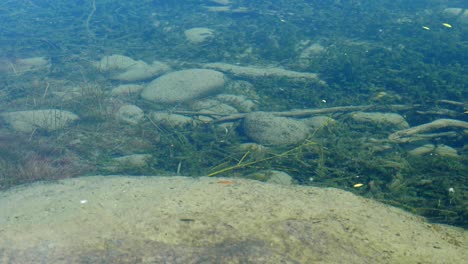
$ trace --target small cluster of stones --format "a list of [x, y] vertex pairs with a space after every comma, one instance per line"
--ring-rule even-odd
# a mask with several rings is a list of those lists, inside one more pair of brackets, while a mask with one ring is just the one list
[[[120, 82], [108, 92], [119, 103], [114, 115], [117, 120], [134, 126], [148, 119], [155, 124], [175, 129], [178, 127], [195, 126], [201, 123], [214, 121], [214, 116], [245, 113], [242, 123], [242, 131], [256, 144], [266, 146], [286, 146], [300, 144], [310, 137], [313, 131], [338, 123], [338, 121], [328, 116], [315, 116], [302, 119], [278, 116], [273, 113], [256, 111], [255, 98], [250, 98], [246, 95], [227, 93], [228, 87], [237, 86], [242, 87], [249, 86], [248, 82], [231, 80], [226, 75], [256, 78], [260, 76], [280, 76], [285, 78], [315, 80], [318, 85], [325, 85], [316, 74], [298, 72], [277, 68], [244, 67], [220, 63], [208, 63], [199, 68], [173, 70], [167, 63], [156, 61], [149, 63], [121, 55], [106, 56], [92, 64], [95, 68], [110, 80]], [[68, 127], [80, 118], [76, 114], [60, 109], [42, 109], [1, 113], [2, 120], [16, 131], [30, 133], [38, 129], [52, 131]], [[357, 112], [346, 115], [354, 122], [363, 124], [367, 127], [385, 128], [389, 133], [410, 129], [410, 126], [403, 116], [396, 113], [370, 112]], [[127, 102], [130, 95], [137, 95], [146, 101], [159, 105], [166, 105], [170, 109], [176, 106], [185, 110], [204, 114], [195, 118], [189, 114], [173, 113], [165, 111], [151, 111]], [[443, 156], [454, 157], [458, 155], [456, 150], [446, 145], [434, 145], [421, 143], [408, 152], [412, 155], [426, 155], [432, 153]], [[147, 154], [115, 158], [116, 163], [139, 166], [149, 159]], [[22, 60], [23, 70], [33, 70], [39, 67], [49, 67], [47, 60], [39, 58]], [[391, 142], [383, 144], [378, 143], [374, 150], [386, 150], [392, 148]], [[227, 122], [217, 124], [226, 129], [230, 129], [235, 124]], [[23, 66], [29, 61], [34, 66]], [[197, 44], [197, 39], [190, 41]]]

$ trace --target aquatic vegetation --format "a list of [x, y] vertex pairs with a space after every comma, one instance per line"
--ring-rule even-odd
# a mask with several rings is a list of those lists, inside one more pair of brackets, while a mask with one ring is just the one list
[[[4, 52], [0, 69], [0, 111], [55, 109], [70, 111], [80, 117], [74, 125], [54, 132], [37, 129], [27, 135], [0, 137], [0, 188], [28, 182], [68, 177], [87, 171], [105, 174], [219, 176], [243, 177], [262, 170], [273, 169], [288, 173], [297, 184], [337, 187], [401, 207], [444, 223], [466, 225], [466, 188], [467, 162], [466, 133], [461, 132], [466, 126], [466, 99], [468, 95], [466, 65], [468, 60], [467, 29], [457, 19], [444, 16], [442, 3], [431, 1], [299, 1], [237, 1], [228, 9], [210, 9], [201, 1], [91, 1], [65, 3], [47, 0], [34, 3], [27, 1], [7, 1], [1, 5], [2, 36], [0, 46]], [[246, 98], [250, 105], [243, 110], [223, 101], [233, 113], [219, 112], [221, 99], [210, 109], [196, 108], [191, 100], [169, 104], [141, 100], [139, 90], [118, 95], [111, 93], [116, 86], [129, 84], [143, 87], [152, 80], [119, 78], [95, 68], [92, 63], [116, 54], [130, 58], [133, 64], [148, 66], [156, 59], [175, 71], [214, 67], [225, 74], [223, 91], [233, 98]], [[293, 146], [244, 146], [252, 143], [242, 129], [243, 115], [254, 110], [278, 113], [282, 111], [303, 122], [305, 112], [323, 115], [336, 123], [313, 131], [305, 141]], [[360, 122], [351, 112], [370, 110], [401, 117], [411, 128], [396, 131], [385, 122]], [[124, 104], [141, 110], [141, 117], [130, 125], [114, 115]], [[175, 126], [155, 119], [153, 111], [182, 115], [187, 121], [186, 125]], [[43, 70], [20, 73], [17, 62], [40, 57]], [[133, 155], [148, 155], [145, 165], [121, 164], [115, 167], [115, 159]], [[190, 42], [184, 33], [193, 28], [205, 28], [210, 37], [201, 42]], [[310, 78], [292, 78], [284, 74], [274, 75], [280, 69]], [[450, 157], [436, 152], [442, 146], [449, 146], [454, 155]], [[413, 156], [415, 148], [430, 145], [429, 151]], [[301, 57], [309, 47], [315, 48], [307, 58]], [[253, 70], [256, 74], [244, 74], [246, 69]], [[2, 133], [10, 128], [2, 123]], [[43, 150], [50, 143], [52, 150]]]
[[51, 146], [49, 142], [41, 142], [41, 140], [28, 139], [17, 135], [1, 135], [0, 140], [0, 189], [5, 189], [16, 185], [35, 182], [36, 181], [49, 181], [77, 176], [90, 171], [90, 167], [78, 160], [78, 158], [64, 149], [62, 149], [58, 146]]

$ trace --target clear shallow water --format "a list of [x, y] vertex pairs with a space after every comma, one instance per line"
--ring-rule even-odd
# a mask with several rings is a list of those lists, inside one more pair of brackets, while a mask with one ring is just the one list
[[[390, 125], [356, 121], [349, 110], [324, 113], [336, 121], [335, 125], [312, 131], [307, 140], [298, 144], [264, 149], [246, 149], [239, 146], [252, 141], [243, 129], [242, 120], [236, 119], [233, 125], [222, 127], [197, 115], [185, 114], [200, 123], [175, 128], [147, 118], [154, 111], [201, 111], [190, 103], [160, 104], [141, 99], [138, 91], [115, 97], [110, 92], [124, 81], [112, 79], [112, 72], [101, 72], [91, 64], [108, 55], [119, 54], [148, 63], [157, 60], [168, 64], [175, 70], [203, 67], [204, 63], [220, 62], [241, 66], [278, 67], [299, 72], [317, 73], [322, 82], [297, 80], [282, 76], [247, 76], [225, 73], [229, 80], [222, 93], [244, 97], [255, 105], [250, 109], [236, 108], [240, 113], [248, 110], [277, 111], [370, 105], [381, 107], [363, 110], [400, 114], [410, 126], [423, 125], [442, 118], [467, 122], [466, 103], [467, 24], [462, 15], [448, 16], [445, 8], [466, 8], [461, 1], [319, 1], [233, 1], [225, 5], [207, 1], [142, 1], [131, 3], [124, 1], [64, 1], [6, 1], [0, 5], [1, 46], [0, 87], [0, 112], [54, 108], [74, 112], [80, 119], [60, 130], [46, 131], [40, 128], [18, 134], [3, 117], [0, 129], [1, 159], [0, 187], [4, 188], [39, 180], [49, 180], [86, 174], [172, 175], [181, 174], [195, 176], [224, 172], [216, 175], [267, 180], [270, 175], [258, 171], [273, 169], [288, 173], [296, 184], [338, 187], [407, 209], [435, 221], [466, 227], [466, 183], [467, 167], [466, 128], [443, 127], [430, 133], [448, 133], [403, 144], [387, 140], [390, 133], [400, 129]], [[124, 123], [115, 118], [115, 113], [125, 104], [137, 105], [147, 117], [137, 124]], [[193, 43], [186, 38], [185, 30], [199, 27], [208, 28], [213, 33], [203, 43]], [[47, 64], [25, 69], [23, 58], [43, 57]], [[115, 158], [146, 154], [142, 163], [116, 163]], [[431, 149], [424, 155], [410, 155], [411, 150], [428, 145]], [[458, 156], [446, 155], [436, 151], [439, 146], [449, 146]], [[129, 82], [146, 86], [153, 78]]]

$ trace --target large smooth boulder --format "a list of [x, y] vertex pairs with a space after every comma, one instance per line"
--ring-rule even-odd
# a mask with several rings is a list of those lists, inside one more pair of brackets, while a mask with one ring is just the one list
[[305, 186], [288, 186], [241, 179], [170, 177], [134, 177], [90, 176], [14, 188], [0, 193], [0, 263], [116, 263], [171, 263], [175, 264], [200, 263], [334, 263], [360, 264], [367, 263], [391, 264], [396, 263], [464, 263], [468, 257], [467, 245], [468, 238], [466, 230], [428, 223], [423, 219], [404, 211], [336, 189]]
[[225, 77], [223, 73], [217, 71], [205, 69], [188, 69], [186, 70], [177, 71], [165, 74], [154, 80], [145, 87], [141, 94], [142, 98], [151, 101], [163, 103], [180, 103], [189, 101], [213, 93], [225, 85]]
[[303, 123], [294, 119], [276, 116], [270, 113], [264, 112], [253, 112], [245, 115], [243, 126], [245, 134], [251, 139], [257, 143], [265, 145], [288, 145], [300, 143], [308, 137], [309, 133], [309, 128]]
[[22, 111], [8, 112], [0, 114], [4, 121], [13, 129], [19, 132], [25, 132], [30, 133], [37, 129], [41, 129], [45, 130], [50, 131], [61, 129], [70, 125], [74, 121], [80, 119], [77, 115], [68, 111], [56, 109], [44, 109], [42, 110], [32, 110]]

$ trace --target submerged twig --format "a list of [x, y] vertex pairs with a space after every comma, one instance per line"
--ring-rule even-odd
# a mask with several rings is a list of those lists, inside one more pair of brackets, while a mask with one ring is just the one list
[[86, 29], [86, 30], [88, 34], [91, 38], [94, 38], [94, 34], [90, 29], [89, 23], [93, 16], [96, 10], [96, 5], [95, 0], [93, 0], [92, 3], [92, 9], [90, 13], [88, 14], [85, 25]]
[[458, 128], [468, 129], [468, 122], [452, 119], [437, 119], [437, 120], [424, 124], [406, 129], [398, 131], [393, 133], [389, 136], [389, 140], [399, 143], [411, 142], [413, 137], [422, 133], [432, 131], [438, 129], [451, 127]]
[[313, 141], [306, 141], [305, 143], [295, 147], [282, 153], [277, 155], [273, 155], [262, 159], [244, 163], [243, 162], [248, 155], [250, 154], [250, 150], [247, 151], [236, 165], [225, 168], [208, 174], [207, 176], [210, 177], [218, 175], [222, 173], [238, 169], [244, 168], [266, 161], [286, 156], [295, 151], [303, 147], [316, 144], [318, 144]]
[[[395, 111], [398, 110], [405, 110], [412, 109], [419, 106], [417, 105], [364, 105], [360, 106], [342, 106], [326, 108], [314, 109], [307, 109], [295, 110], [279, 112], [269, 112], [272, 114], [277, 116], [286, 117], [305, 117], [320, 114], [357, 111], [372, 110], [390, 109]], [[223, 116], [223, 115], [211, 112], [205, 112], [183, 111], [174, 111], [173, 113], [183, 114], [190, 115], [217, 116], [222, 116], [212, 121], [218, 123], [232, 121], [244, 118], [248, 113], [240, 113], [228, 115]]]

